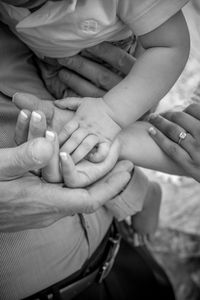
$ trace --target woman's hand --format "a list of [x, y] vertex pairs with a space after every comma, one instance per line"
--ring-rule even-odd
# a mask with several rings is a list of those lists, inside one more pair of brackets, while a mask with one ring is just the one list
[[181, 112], [173, 111], [166, 112], [161, 115], [154, 114], [150, 115], [149, 121], [154, 127], [149, 128], [149, 133], [154, 140], [165, 153], [176, 162], [178, 163], [181, 168], [185, 171], [185, 173], [200, 182], [200, 104], [190, 104], [185, 110]]

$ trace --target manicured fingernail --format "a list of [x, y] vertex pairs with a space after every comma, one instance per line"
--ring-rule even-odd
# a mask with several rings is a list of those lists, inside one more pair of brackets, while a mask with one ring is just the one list
[[22, 110], [21, 112], [20, 110], [20, 116], [23, 120], [27, 120], [28, 119], [28, 115]]
[[55, 133], [51, 131], [47, 130], [45, 135], [48, 141], [49, 140], [51, 142], [53, 142], [55, 139]]
[[158, 133], [157, 132], [154, 127], [150, 127], [148, 130], [148, 132], [151, 133], [149, 134], [154, 136]]
[[40, 114], [34, 111], [32, 113], [32, 117], [35, 122], [40, 122], [42, 117], [41, 116]]
[[64, 152], [60, 152], [59, 154], [62, 160], [63, 159], [64, 160], [68, 160], [68, 153]]

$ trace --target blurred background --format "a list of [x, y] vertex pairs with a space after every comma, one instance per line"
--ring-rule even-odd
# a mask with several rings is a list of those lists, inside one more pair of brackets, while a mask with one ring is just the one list
[[[162, 188], [163, 198], [161, 209], [159, 228], [155, 236], [149, 245], [155, 257], [165, 269], [170, 278], [175, 290], [177, 300], [200, 300], [200, 184], [193, 180], [185, 177], [174, 176], [153, 171], [144, 170], [147, 175], [152, 179], [160, 183]], [[189, 59], [184, 71], [172, 90], [168, 94], [161, 102], [158, 108], [159, 112], [175, 107], [183, 108], [193, 101], [200, 101], [200, 0], [193, 0], [187, 4], [183, 10], [185, 16], [188, 24], [191, 37], [191, 51]]]

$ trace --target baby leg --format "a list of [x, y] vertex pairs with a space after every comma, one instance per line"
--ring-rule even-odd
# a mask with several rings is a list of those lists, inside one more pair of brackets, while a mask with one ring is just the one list
[[159, 184], [155, 182], [149, 182], [149, 185], [148, 190], [146, 196], [144, 200], [143, 210], [139, 212], [132, 216], [132, 224], [135, 231], [140, 234], [152, 234], [156, 231], [158, 224], [160, 208], [162, 192], [161, 193], [161, 188]]

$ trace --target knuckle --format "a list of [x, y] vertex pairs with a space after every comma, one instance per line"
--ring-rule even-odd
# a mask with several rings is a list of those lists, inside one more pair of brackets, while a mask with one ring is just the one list
[[103, 87], [107, 86], [110, 82], [110, 78], [108, 74], [104, 73], [102, 75], [101, 73], [98, 79], [98, 82], [99, 86], [103, 86]]
[[167, 149], [167, 153], [173, 158], [176, 158], [178, 153], [178, 146], [174, 144], [170, 144]]
[[89, 142], [85, 141], [83, 141], [82, 144], [83, 148], [87, 151], [89, 151], [92, 147], [92, 146]]

